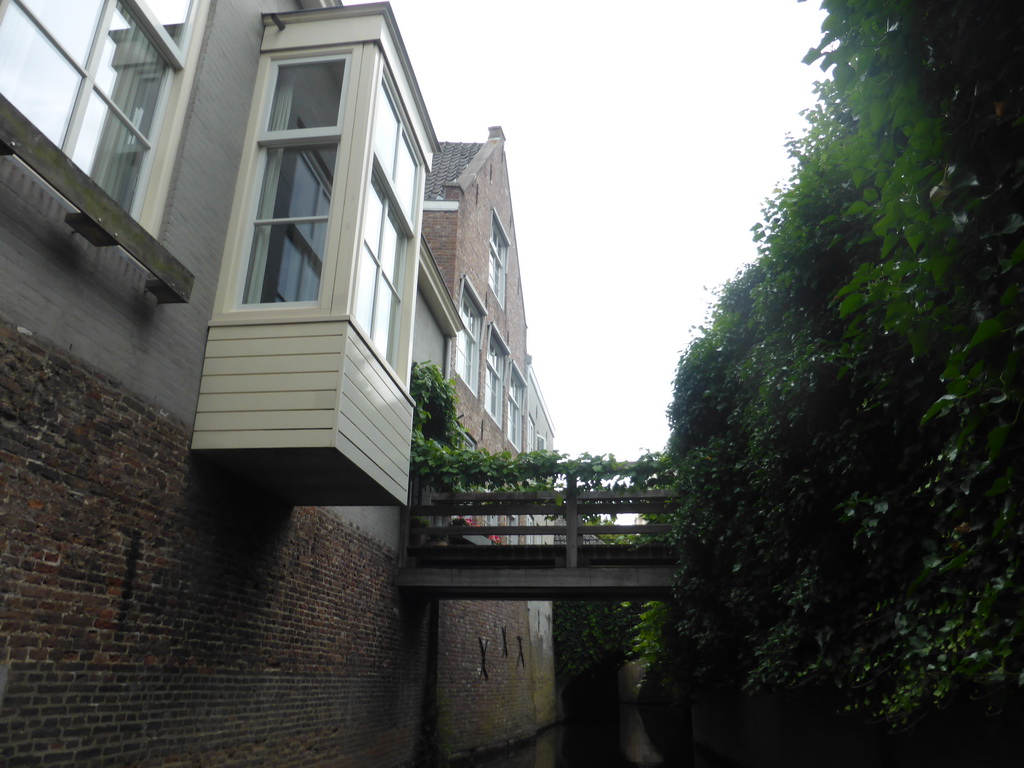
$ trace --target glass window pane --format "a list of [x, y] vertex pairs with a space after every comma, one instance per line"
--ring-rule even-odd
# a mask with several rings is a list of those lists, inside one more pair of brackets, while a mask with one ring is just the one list
[[407, 219], [412, 222], [415, 213], [416, 183], [416, 165], [411, 151], [404, 137], [400, 142], [395, 173], [395, 189], [399, 197], [399, 202]]
[[345, 61], [341, 60], [285, 65], [279, 67], [271, 112], [268, 122], [268, 130], [288, 130], [334, 126], [339, 123], [340, 103]]
[[367, 209], [365, 214], [364, 231], [364, 239], [366, 244], [375, 255], [381, 246], [379, 242], [384, 209], [379, 191], [375, 186], [367, 196]]
[[327, 234], [327, 221], [256, 225], [245, 294], [242, 301], [247, 304], [301, 301], [314, 301], [318, 298], [323, 252]]
[[130, 12], [122, 5], [118, 3], [100, 53], [100, 62], [96, 77], [96, 84], [103, 90], [125, 115], [146, 137], [150, 135], [161, 86], [168, 67]]
[[326, 216], [329, 210], [331, 190], [336, 159], [336, 147], [331, 146], [315, 147], [276, 148], [268, 151], [263, 187], [258, 214], [260, 219], [271, 219], [314, 217]]
[[131, 209], [142, 164], [147, 147], [130, 128], [123, 123], [95, 91], [91, 96], [79, 137], [72, 159], [102, 188], [127, 211]]
[[374, 297], [377, 280], [377, 265], [370, 251], [364, 245], [360, 262], [356, 300], [356, 321], [369, 333], [372, 327]]
[[84, 68], [86, 64], [86, 60], [95, 32], [102, 0], [76, 0], [72, 2], [65, 0], [24, 0], [24, 3], [71, 58]]
[[400, 263], [399, 255], [397, 250], [400, 242], [394, 221], [389, 215], [384, 226], [381, 250], [379, 255], [383, 274], [393, 283], [397, 283], [398, 271]]
[[52, 46], [18, 7], [12, 4], [8, 8], [0, 26], [0, 92], [35, 125], [39, 131], [56, 144], [62, 145], [73, 105], [81, 79], [79, 74], [65, 58]]
[[378, 349], [384, 351], [385, 355], [389, 362], [393, 362], [394, 347], [393, 342], [394, 331], [397, 327], [397, 313], [399, 301], [397, 295], [382, 281], [378, 286], [378, 293], [374, 316], [373, 340]]
[[376, 121], [374, 132], [374, 150], [380, 163], [389, 179], [393, 178], [395, 159], [396, 143], [398, 132], [398, 121], [390, 102], [389, 96], [384, 88], [382, 88], [378, 99]]

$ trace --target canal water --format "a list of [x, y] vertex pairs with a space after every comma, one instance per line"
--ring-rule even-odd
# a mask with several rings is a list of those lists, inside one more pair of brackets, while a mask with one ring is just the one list
[[679, 709], [654, 705], [620, 704], [617, 718], [587, 718], [556, 726], [542, 732], [535, 741], [513, 752], [478, 764], [482, 768], [693, 768], [689, 721]]

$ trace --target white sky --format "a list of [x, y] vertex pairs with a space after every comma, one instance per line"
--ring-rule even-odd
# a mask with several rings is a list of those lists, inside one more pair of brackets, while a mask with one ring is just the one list
[[680, 356], [713, 302], [713, 291], [756, 255], [749, 231], [776, 185], [790, 176], [784, 137], [803, 131], [799, 112], [813, 104], [812, 84], [823, 73], [800, 60], [819, 40], [822, 15], [815, 0], [681, 0], [677, 2], [599, 3], [570, 0], [390, 0], [439, 140], [485, 142], [489, 125], [504, 128], [529, 333], [528, 347], [556, 428], [554, 448], [570, 455], [612, 453], [622, 460], [665, 447], [672, 379]]

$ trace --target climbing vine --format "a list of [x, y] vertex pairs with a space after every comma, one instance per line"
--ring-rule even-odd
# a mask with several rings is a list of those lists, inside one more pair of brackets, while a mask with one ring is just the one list
[[1020, 421], [1024, 405], [1024, 295], [1024, 53], [1017, 4], [1008, 2], [827, 0], [823, 40], [806, 58], [833, 73], [808, 116], [808, 134], [789, 143], [796, 174], [766, 206], [764, 221], [753, 229], [761, 258], [724, 289], [708, 323], [680, 361], [671, 410], [673, 457], [683, 503], [674, 534], [684, 558], [679, 570], [678, 632], [673, 645], [681, 680], [692, 689], [726, 684], [760, 690], [800, 684], [837, 685], [849, 694], [849, 705], [897, 723], [920, 715], [958, 695], [982, 693], [993, 706], [1024, 684], [1024, 514], [1024, 441]]
[[445, 380], [439, 368], [432, 364], [416, 364], [411, 381], [411, 392], [416, 403], [410, 472], [421, 484], [440, 491], [495, 490], [540, 490], [563, 489], [571, 477], [580, 489], [611, 489], [671, 487], [674, 475], [672, 465], [663, 453], [648, 453], [633, 461], [620, 461], [610, 454], [596, 456], [584, 453], [574, 459], [556, 451], [531, 451], [514, 455], [510, 452], [493, 453], [463, 447], [463, 431], [457, 417], [457, 398], [453, 380]]

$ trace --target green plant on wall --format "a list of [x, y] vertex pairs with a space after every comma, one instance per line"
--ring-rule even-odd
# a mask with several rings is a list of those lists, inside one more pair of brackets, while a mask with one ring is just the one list
[[672, 465], [662, 453], [648, 453], [633, 461], [621, 461], [610, 455], [582, 454], [574, 459], [554, 451], [531, 451], [514, 455], [510, 452], [493, 453], [464, 447], [464, 433], [457, 416], [458, 402], [454, 382], [444, 377], [437, 365], [418, 364], [412, 369], [411, 392], [416, 403], [410, 473], [424, 484], [438, 490], [529, 490], [564, 489], [569, 478], [573, 478], [580, 489], [612, 488], [647, 488], [670, 487], [673, 475]]
[[678, 576], [678, 631], [673, 647], [683, 682], [693, 688], [726, 685], [761, 690], [800, 684], [839, 685], [852, 706], [898, 723], [946, 703], [957, 691], [981, 693], [994, 704], [1024, 683], [1024, 615], [1022, 441], [1024, 321], [1024, 66], [1016, 3], [944, 0], [929, 3], [827, 0], [823, 41], [806, 59], [832, 69], [832, 80], [821, 85], [807, 135], [790, 143], [796, 173], [769, 203], [755, 233], [761, 258], [723, 289], [709, 322], [681, 360], [675, 383], [670, 453], [679, 476], [681, 504], [673, 537], [684, 555]]
[[553, 640], [557, 675], [562, 678], [573, 678], [591, 673], [602, 668], [619, 666], [632, 655], [643, 606], [638, 604], [603, 601], [556, 601], [553, 606]]

